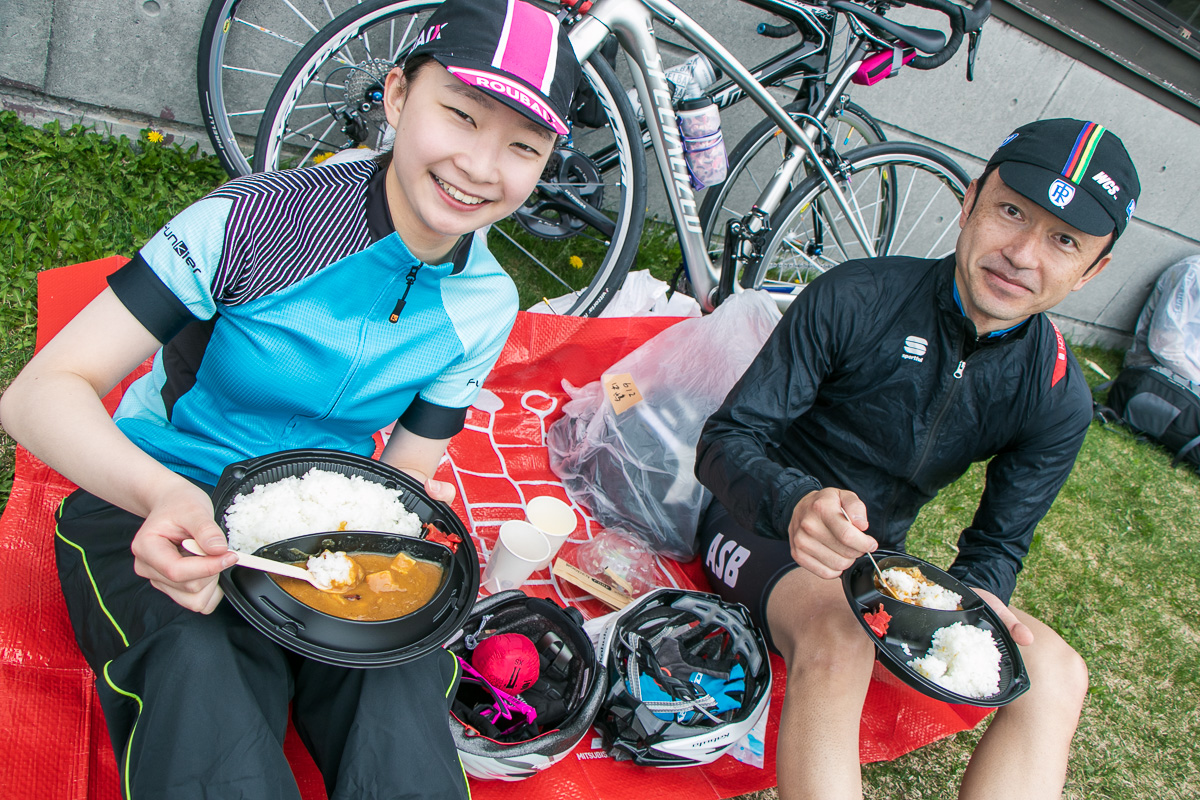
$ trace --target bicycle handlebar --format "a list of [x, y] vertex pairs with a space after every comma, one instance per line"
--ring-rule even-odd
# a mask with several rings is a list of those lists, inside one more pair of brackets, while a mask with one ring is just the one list
[[756, 31], [759, 34], [771, 38], [786, 38], [798, 32], [798, 28], [796, 24], [792, 22], [788, 22], [782, 25], [776, 25], [764, 22], [758, 24]]
[[[917, 69], [928, 70], [940, 67], [954, 56], [960, 47], [965, 34], [971, 34], [972, 50], [968, 71], [968, 81], [972, 78], [975, 47], [978, 41], [980, 30], [991, 13], [991, 0], [979, 0], [971, 7], [964, 7], [948, 0], [905, 0], [895, 5], [908, 4], [941, 12], [947, 16], [950, 24], [950, 34], [941, 45], [940, 32], [899, 25], [884, 18], [852, 0], [826, 0], [829, 7], [841, 10], [856, 17], [862, 22], [896, 38], [908, 45], [925, 50], [929, 55], [916, 55], [904, 62]], [[773, 38], [783, 38], [797, 31], [793, 23], [780, 26], [763, 23], [757, 29], [759, 34]], [[905, 42], [905, 35], [901, 29], [907, 29], [909, 37], [922, 39]], [[935, 53], [928, 50], [931, 41], [937, 49]]]
[[926, 56], [916, 56], [907, 64], [917, 69], [928, 70], [940, 67], [954, 56], [960, 47], [965, 33], [977, 34], [990, 15], [991, 7], [991, 0], [980, 0], [969, 9], [946, 0], [906, 0], [911, 5], [928, 8], [946, 14], [949, 19], [951, 28], [949, 38], [945, 46], [939, 52]]

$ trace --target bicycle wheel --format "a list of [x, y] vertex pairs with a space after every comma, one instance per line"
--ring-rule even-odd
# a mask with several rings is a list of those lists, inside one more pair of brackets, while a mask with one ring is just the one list
[[[714, 270], [718, 269], [723, 252], [726, 223], [731, 219], [741, 219], [761, 194], [765, 184], [781, 163], [789, 147], [789, 141], [770, 118], [761, 121], [744, 136], [730, 154], [726, 181], [706, 191], [699, 213], [704, 237]], [[867, 145], [882, 142], [886, 137], [877, 122], [856, 103], [848, 102], [838, 108], [825, 123], [837, 152], [845, 153]], [[807, 111], [807, 105], [801, 101], [784, 107], [795, 120]], [[796, 185], [808, 174], [801, 170], [796, 179]]]
[[[556, 148], [536, 192], [519, 211], [492, 227], [488, 244], [522, 288], [522, 303], [527, 306], [544, 297], [571, 294], [572, 300], [559, 313], [593, 317], [605, 307], [633, 263], [644, 220], [645, 192], [645, 160], [632, 108], [610, 65], [598, 55], [583, 66], [584, 83], [595, 97], [602, 112], [589, 126], [577, 121], [566, 145]], [[359, 147], [380, 150], [391, 145], [381, 105], [383, 79], [420, 31], [424, 20], [438, 4], [429, 0], [372, 0], [348, 10], [320, 31], [288, 65], [269, 100], [259, 128], [254, 159], [256, 170], [310, 166], [337, 152]], [[615, 148], [619, 167], [603, 174], [587, 154]]]
[[[855, 217], [872, 240], [876, 255], [936, 258], [952, 253], [957, 240], [956, 229], [969, 177], [952, 159], [927, 146], [903, 143], [883, 143], [860, 148], [847, 156], [845, 172], [836, 174], [838, 188], [846, 195]], [[830, 195], [830, 187], [818, 175], [807, 179], [785, 198], [772, 220], [771, 233], [755, 275], [742, 275], [740, 288], [763, 288], [776, 293], [780, 305], [786, 305], [810, 280], [839, 263], [868, 255], [844, 214]]]
[[250, 173], [256, 132], [269, 97], [286, 66], [310, 38], [338, 14], [356, 4], [360, 0], [212, 0], [203, 25], [197, 60], [197, 73], [199, 100], [205, 125], [218, 158], [230, 176]]

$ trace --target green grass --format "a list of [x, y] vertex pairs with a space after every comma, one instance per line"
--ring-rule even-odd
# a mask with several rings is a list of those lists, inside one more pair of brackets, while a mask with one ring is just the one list
[[[582, 235], [556, 240], [540, 240], [521, 230], [512, 220], [504, 220], [488, 236], [489, 247], [511, 275], [518, 286], [521, 308], [529, 308], [545, 298], [553, 298], [586, 286], [602, 262], [606, 247], [602, 241]], [[645, 226], [633, 269], [649, 269], [652, 275], [669, 282], [680, 262], [680, 253], [672, 226], [648, 220]], [[554, 275], [549, 274], [528, 256], [530, 250]], [[520, 247], [515, 246], [511, 239], [516, 239]]]
[[[1196, 617], [1200, 545], [1200, 475], [1184, 467], [1172, 468], [1166, 452], [1134, 439], [1123, 429], [1093, 424], [1075, 469], [1056, 504], [1040, 526], [1013, 602], [1056, 628], [1088, 660], [1092, 685], [1074, 746], [1066, 794], [1070, 798], [1188, 798], [1200, 796], [1200, 764], [1193, 744], [1200, 738], [1200, 627]], [[36, 312], [35, 282], [38, 271], [114, 254], [132, 255], [169, 217], [221, 182], [224, 176], [214, 159], [174, 147], [102, 137], [78, 128], [40, 130], [21, 125], [12, 113], [0, 114], [0, 332], [3, 336], [0, 387], [6, 386], [32, 353]], [[864, 781], [868, 798], [951, 798], [979, 732], [974, 730], [937, 743], [895, 761], [865, 767]], [[985, 475], [978, 466], [925, 507], [909, 541], [913, 552], [945, 565], [953, 558], [955, 540], [973, 514]], [[679, 262], [669, 227], [648, 223], [637, 264], [666, 280]], [[524, 306], [561, 293], [518, 272]], [[1116, 375], [1122, 354], [1077, 346], [1076, 353]], [[6, 499], [12, 473], [12, 444], [4, 438], [0, 455], [0, 499]], [[583, 240], [566, 240], [551, 259], [594, 257]], [[753, 795], [758, 800], [776, 797], [771, 790]]]
[[[214, 158], [200, 157], [196, 146], [186, 151], [176, 146], [151, 142], [144, 136], [135, 145], [125, 137], [107, 138], [77, 126], [63, 131], [56, 122], [39, 129], [23, 125], [12, 111], [0, 113], [0, 388], [6, 387], [32, 354], [36, 331], [36, 278], [41, 270], [117, 255], [131, 256], [173, 215], [220, 184], [226, 175]], [[5, 435], [0, 438], [0, 501], [6, 501], [12, 480], [13, 444]]]

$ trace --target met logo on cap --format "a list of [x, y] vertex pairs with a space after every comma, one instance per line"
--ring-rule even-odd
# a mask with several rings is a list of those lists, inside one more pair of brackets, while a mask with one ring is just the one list
[[1075, 187], [1066, 181], [1057, 178], [1051, 185], [1048, 190], [1048, 198], [1054, 205], [1060, 208], [1065, 208], [1072, 200], [1076, 191]]

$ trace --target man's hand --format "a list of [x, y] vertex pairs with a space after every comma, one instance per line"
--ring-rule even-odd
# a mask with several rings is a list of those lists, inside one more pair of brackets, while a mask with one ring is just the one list
[[868, 526], [865, 506], [855, 493], [841, 489], [826, 488], [805, 495], [794, 508], [788, 530], [792, 557], [800, 566], [821, 578], [830, 579], [836, 578], [860, 556], [877, 549], [878, 543], [864, 532]]
[[[218, 573], [237, 562], [235, 555], [228, 550], [225, 536], [215, 521], [212, 503], [203, 490], [183, 480], [173, 485], [158, 498], [133, 540], [132, 549], [135, 559], [135, 571], [181, 606], [208, 615], [218, 606], [223, 594], [217, 582]], [[185, 539], [195, 539], [209, 556], [197, 557], [182, 554], [179, 545]]]
[[980, 588], [972, 587], [975, 592], [990, 606], [995, 610], [1004, 624], [1008, 629], [1015, 643], [1022, 646], [1028, 646], [1033, 644], [1034, 638], [1032, 631], [1024, 624], [1020, 622], [1010, 608], [991, 592]]

